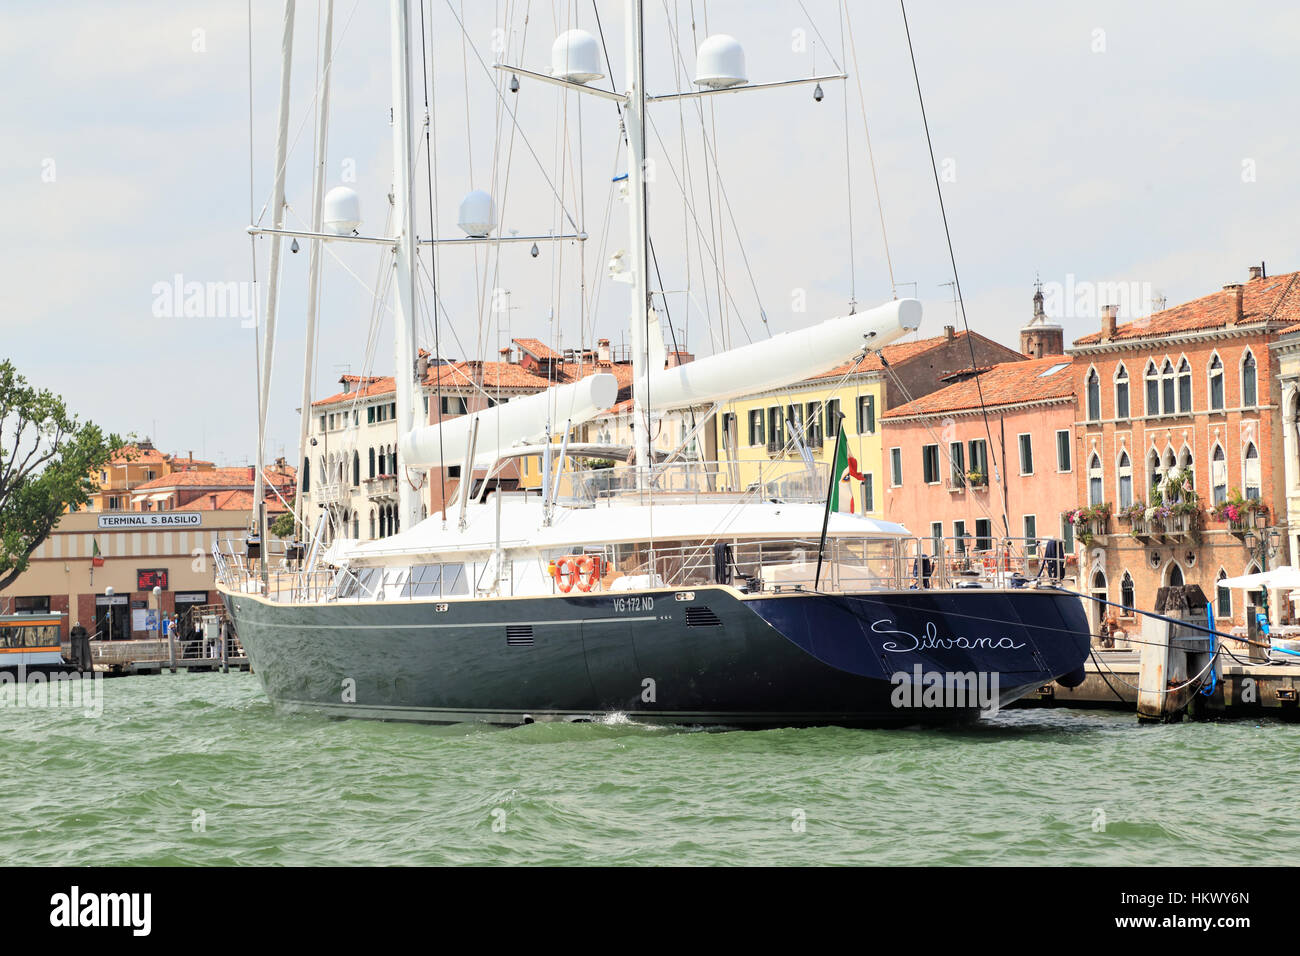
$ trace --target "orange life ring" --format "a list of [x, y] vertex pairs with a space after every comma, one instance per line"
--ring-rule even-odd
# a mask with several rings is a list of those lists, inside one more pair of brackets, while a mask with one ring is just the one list
[[554, 575], [557, 586], [562, 593], [569, 593], [578, 579], [574, 569], [574, 562], [568, 557], [561, 557], [554, 565]]
[[[985, 571], [992, 573], [998, 570], [998, 564], [996, 556], [985, 556], [983, 559], [983, 566]], [[1009, 572], [1012, 568], [1010, 555], [1003, 553], [1002, 570]]]
[[596, 555], [584, 554], [576, 560], [576, 583], [580, 591], [587, 592], [591, 591], [594, 585], [599, 581], [602, 561], [600, 556]]

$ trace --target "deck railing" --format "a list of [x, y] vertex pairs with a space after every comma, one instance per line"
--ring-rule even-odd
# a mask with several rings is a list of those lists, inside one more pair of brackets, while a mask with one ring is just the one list
[[[1076, 578], [1072, 558], [1044, 559], [1042, 539], [900, 538], [867, 535], [828, 537], [820, 557], [817, 538], [729, 539], [613, 545], [605, 547], [597, 578], [584, 580], [584, 589], [597, 592], [647, 587], [681, 588], [725, 584], [751, 593], [792, 591], [849, 592], [916, 589], [1009, 588]], [[282, 602], [330, 602], [341, 599], [388, 600], [477, 596], [492, 593], [552, 593], [561, 587], [552, 575], [538, 591], [535, 576], [525, 592], [515, 590], [515, 581], [527, 580], [527, 568], [540, 560], [506, 561], [499, 575], [490, 561], [447, 565], [457, 569], [449, 592], [445, 573], [433, 590], [403, 578], [401, 568], [320, 569], [309, 572], [287, 559], [268, 554], [268, 566], [263, 573], [260, 556], [251, 562], [235, 560], [217, 549], [218, 581], [236, 592], [260, 594]], [[552, 563], [569, 555], [550, 554]]]
[[571, 507], [640, 499], [648, 502], [652, 494], [656, 503], [674, 503], [741, 499], [798, 502], [824, 502], [827, 491], [830, 464], [821, 462], [759, 459], [751, 461], [679, 461], [656, 465], [642, 476], [634, 465], [565, 472], [560, 475], [557, 502]]

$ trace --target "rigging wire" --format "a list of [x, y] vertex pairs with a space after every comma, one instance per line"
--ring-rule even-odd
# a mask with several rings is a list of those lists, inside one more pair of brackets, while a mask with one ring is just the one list
[[858, 61], [849, 8], [844, 4], [844, 20], [848, 30], [849, 48], [853, 58], [854, 74], [862, 117], [866, 145], [881, 229], [883, 245], [893, 298], [898, 299], [897, 290], [883, 209], [883, 200], [879, 185], [877, 171], [867, 118], [860, 66]]
[[[846, 199], [850, 287], [849, 313], [853, 315], [856, 311], [856, 264], [854, 244], [852, 169], [848, 103], [849, 97], [846, 89], [843, 102], [846, 185]], [[840, 33], [841, 55], [847, 63], [845, 27], [843, 18], [845, 4], [840, 0]]]
[[[985, 404], [974, 347], [974, 343], [967, 318], [955, 258], [955, 254], [944, 203], [931, 136], [928, 124], [915, 55], [906, 13], [905, 0], [900, 0], [900, 5], [927, 143], [947, 244], [963, 325], [966, 331], [971, 363], [984, 422], [990, 459], [997, 474], [999, 484], [1004, 483], [994, 451], [987, 410]], [[1005, 536], [1010, 538], [1009, 523], [1006, 511], [1004, 494], [1002, 514]]]
[[[422, 89], [424, 100], [428, 213], [431, 239], [437, 239], [434, 211], [434, 152], [431, 135], [431, 89], [434, 79], [428, 68], [426, 49], [426, 33], [425, 0], [420, 1], [420, 14]], [[445, 462], [443, 423], [444, 412], [443, 405], [441, 365], [442, 359], [440, 332], [442, 323], [435, 308], [432, 314], [436, 400], [438, 435], [440, 463]], [[446, 526], [446, 467], [438, 467], [443, 526]], [[430, 243], [430, 258], [435, 261], [430, 275], [431, 295], [436, 300], [439, 294], [439, 288], [436, 278], [436, 244]], [[415, 259], [419, 259], [418, 244]], [[424, 76], [428, 76], [428, 85], [424, 81]], [[472, 176], [472, 162], [470, 168]]]

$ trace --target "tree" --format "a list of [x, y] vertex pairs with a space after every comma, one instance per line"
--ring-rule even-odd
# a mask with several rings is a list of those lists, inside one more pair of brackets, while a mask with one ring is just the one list
[[116, 434], [107, 436], [90, 421], [82, 422], [69, 413], [62, 398], [47, 389], [33, 388], [8, 359], [0, 363], [0, 591], [27, 570], [32, 553], [45, 541], [65, 511], [83, 507], [96, 489], [94, 478], [122, 442]]
[[291, 498], [289, 502], [289, 510], [280, 514], [270, 523], [269, 528], [270, 533], [283, 540], [295, 540], [295, 532], [294, 509], [296, 498]]

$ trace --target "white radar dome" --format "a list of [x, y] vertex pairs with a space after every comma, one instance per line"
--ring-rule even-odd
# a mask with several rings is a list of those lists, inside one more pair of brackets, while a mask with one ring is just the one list
[[595, 37], [583, 30], [573, 29], [562, 34], [553, 42], [551, 75], [570, 82], [582, 84], [601, 79], [604, 75], [601, 69], [599, 48]]
[[461, 229], [470, 237], [481, 238], [487, 237], [497, 226], [494, 200], [486, 191], [474, 190], [467, 194], [462, 201], [459, 208], [458, 223]]
[[717, 89], [723, 89], [746, 83], [747, 79], [744, 52], [739, 42], [730, 35], [718, 34], [707, 38], [700, 46], [697, 52], [697, 69], [694, 81], [696, 85]]
[[338, 235], [351, 235], [361, 223], [360, 199], [358, 194], [351, 188], [344, 186], [339, 186], [332, 189], [322, 198], [322, 221], [325, 231]]

